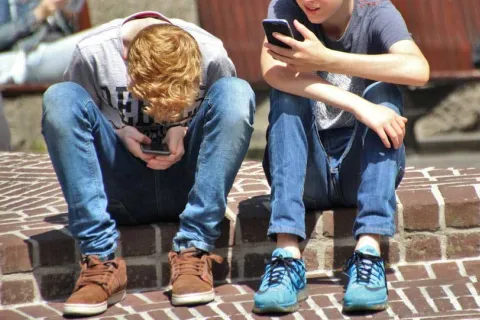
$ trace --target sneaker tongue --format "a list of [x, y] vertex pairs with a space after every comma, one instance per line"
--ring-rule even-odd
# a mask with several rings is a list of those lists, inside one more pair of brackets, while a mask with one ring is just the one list
[[180, 251], [179, 255], [181, 256], [192, 257], [192, 256], [197, 257], [201, 257], [205, 252], [194, 247], [192, 247]]
[[90, 268], [94, 267], [94, 266], [102, 264], [102, 261], [97, 257], [99, 256], [90, 255], [92, 256], [87, 256], [86, 261], [87, 267]]
[[293, 257], [292, 253], [282, 248], [278, 248], [274, 250], [272, 254], [272, 257], [277, 257], [282, 256], [284, 258], [293, 258]]
[[371, 255], [376, 256], [380, 256], [379, 252], [374, 248], [372, 246], [366, 245], [362, 247], [357, 251], [363, 252], [362, 253]]

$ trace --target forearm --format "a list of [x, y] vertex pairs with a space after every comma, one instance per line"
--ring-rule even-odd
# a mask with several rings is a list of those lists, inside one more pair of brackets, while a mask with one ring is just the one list
[[296, 73], [280, 65], [277, 64], [264, 71], [264, 77], [268, 84], [274, 88], [291, 94], [308, 98], [313, 100], [320, 101], [337, 108], [356, 114], [358, 109], [366, 105], [372, 104], [361, 97], [333, 85], [321, 78], [313, 74], [305, 73]]
[[332, 61], [327, 67], [326, 71], [334, 73], [345, 74], [371, 80], [403, 85], [422, 86], [427, 82], [429, 77], [429, 68], [425, 58], [416, 55], [400, 53], [392, 53], [376, 55], [367, 55], [346, 53], [337, 51], [332, 51]]

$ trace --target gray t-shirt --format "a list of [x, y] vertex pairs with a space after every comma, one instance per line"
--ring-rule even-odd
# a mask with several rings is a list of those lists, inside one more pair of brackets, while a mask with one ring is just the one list
[[[143, 102], [136, 99], [127, 91], [127, 66], [121, 55], [123, 48], [120, 32], [121, 26], [127, 21], [138, 18], [153, 17], [167, 21], [183, 29], [192, 35], [198, 44], [202, 55], [202, 74], [199, 95], [195, 103], [184, 111], [184, 118], [179, 122], [186, 126], [196, 113], [208, 90], [215, 81], [223, 77], [236, 76], [235, 68], [220, 40], [197, 26], [179, 19], [169, 19], [157, 12], [140, 12], [124, 19], [116, 19], [97, 28], [90, 33], [78, 43], [69, 66], [64, 75], [65, 80], [78, 83], [89, 92], [93, 100], [114, 127], [119, 128], [122, 124], [136, 127], [141, 131], [150, 136], [156, 134], [154, 128], [162, 127], [154, 124], [154, 119], [143, 113]], [[161, 129], [165, 133], [165, 128], [174, 124], [169, 124]]]
[[[389, 0], [355, 0], [355, 7], [348, 28], [338, 41], [332, 40], [322, 34], [322, 24], [311, 24], [295, 0], [271, 0], [268, 12], [268, 18], [280, 18], [288, 21], [297, 40], [303, 40], [302, 35], [294, 27], [293, 22], [295, 18], [313, 32], [328, 48], [339, 51], [358, 54], [378, 54], [387, 53], [390, 47], [397, 42], [403, 40], [412, 40], [411, 36], [401, 15]], [[319, 101], [314, 104], [314, 112], [318, 129], [322, 130], [346, 127], [353, 127], [355, 119], [352, 114]], [[366, 79], [319, 71], [317, 74], [332, 84], [353, 93], [361, 96], [366, 87], [374, 81]]]

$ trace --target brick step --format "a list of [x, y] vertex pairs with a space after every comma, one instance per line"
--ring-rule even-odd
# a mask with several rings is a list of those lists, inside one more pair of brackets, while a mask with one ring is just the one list
[[[1, 303], [5, 305], [63, 298], [71, 292], [78, 273], [79, 252], [67, 228], [66, 206], [56, 178], [47, 155], [15, 153], [0, 153], [0, 231]], [[401, 186], [397, 191], [399, 206], [397, 217], [398, 230], [394, 238], [382, 244], [384, 257], [391, 266], [396, 266], [425, 261], [437, 261], [480, 257], [480, 169], [462, 169], [408, 168]], [[237, 281], [259, 277], [263, 273], [264, 260], [269, 257], [274, 244], [266, 239], [269, 217], [269, 188], [259, 162], [245, 161], [228, 196], [229, 204], [222, 227], [222, 235], [217, 242], [216, 253], [226, 258], [224, 264], [214, 270], [217, 281]], [[171, 241], [178, 227], [174, 222], [133, 227], [120, 227], [119, 254], [125, 257], [128, 264], [129, 290], [161, 290], [168, 282], [169, 276], [167, 256]], [[321, 272], [339, 268], [351, 254], [354, 246], [351, 230], [356, 213], [355, 209], [336, 209], [306, 213], [306, 220], [308, 240], [304, 244], [304, 255], [309, 272]]]
[[[364, 315], [371, 319], [410, 319], [414, 318], [431, 319], [475, 319], [480, 312], [480, 285], [478, 281], [480, 266], [480, 259], [464, 259], [453, 262], [429, 263], [395, 267], [386, 270], [389, 286], [389, 310]], [[256, 316], [251, 314], [253, 303], [253, 294], [259, 287], [259, 281], [239, 281], [233, 284], [225, 283], [216, 285], [216, 300], [208, 305], [189, 307], [171, 307], [167, 292], [155, 290], [129, 293], [125, 300], [111, 307], [97, 319], [203, 319], [207, 318], [224, 319], [256, 319]], [[344, 278], [341, 273], [311, 273], [308, 280], [309, 298], [300, 304], [300, 310], [292, 315], [285, 317], [292, 319], [342, 319], [342, 305]], [[0, 307], [0, 319], [46, 319], [53, 320], [62, 319], [61, 314], [64, 301], [50, 301], [19, 304]]]

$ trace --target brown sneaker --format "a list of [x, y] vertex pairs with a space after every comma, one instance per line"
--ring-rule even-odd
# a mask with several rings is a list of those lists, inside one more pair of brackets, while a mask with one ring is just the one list
[[103, 262], [96, 256], [86, 256], [81, 263], [81, 273], [72, 294], [64, 305], [63, 315], [95, 315], [105, 311], [107, 307], [124, 299], [126, 294], [126, 286], [127, 282], [126, 267], [125, 261], [121, 258], [117, 258]]
[[172, 296], [171, 303], [174, 305], [188, 305], [206, 303], [211, 301], [215, 298], [215, 294], [213, 287], [212, 262], [222, 263], [223, 259], [219, 256], [202, 251], [195, 248], [189, 248], [178, 253], [171, 251], [169, 254], [169, 260], [171, 268], [171, 274]]

